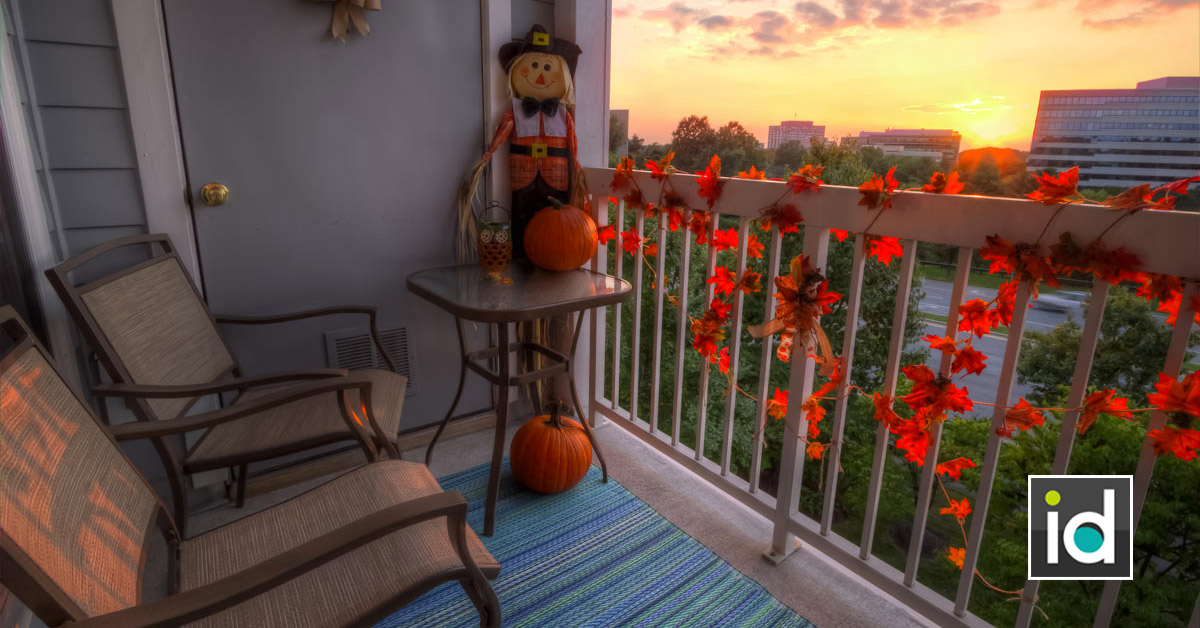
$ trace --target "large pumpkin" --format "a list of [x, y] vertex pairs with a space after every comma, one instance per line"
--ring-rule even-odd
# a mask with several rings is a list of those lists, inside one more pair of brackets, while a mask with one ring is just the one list
[[525, 254], [534, 264], [547, 270], [558, 271], [572, 270], [585, 264], [596, 252], [598, 237], [596, 224], [586, 212], [575, 206], [563, 204], [551, 197], [554, 206], [541, 209], [529, 222], [523, 235]]
[[552, 405], [551, 415], [536, 416], [520, 428], [514, 436], [510, 446], [510, 466], [516, 480], [533, 491], [544, 493], [557, 493], [571, 488], [586, 475], [591, 464], [592, 448], [583, 427], [574, 420], [562, 417], [556, 405]]

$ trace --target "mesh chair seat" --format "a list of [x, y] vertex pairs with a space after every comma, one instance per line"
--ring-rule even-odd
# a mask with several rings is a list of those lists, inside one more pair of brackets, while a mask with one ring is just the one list
[[[350, 440], [353, 436], [341, 415], [336, 393], [329, 393], [268, 409], [248, 417], [215, 426], [198, 442], [186, 461], [187, 470], [191, 472], [228, 466], [264, 451], [263, 443], [270, 443], [272, 448], [284, 451], [294, 451], [326, 443]], [[374, 418], [385, 434], [394, 435], [398, 432], [407, 381], [405, 377], [383, 370], [369, 369], [354, 372], [366, 376], [372, 381], [371, 398]], [[259, 397], [278, 392], [286, 387], [252, 389], [241, 396], [237, 403], [245, 403]], [[362, 419], [357, 391], [348, 392], [351, 406]]]
[[[448, 537], [444, 520], [435, 519], [397, 531], [363, 546], [245, 602], [188, 625], [192, 627], [262, 627], [317, 628], [327, 626], [381, 619], [378, 615], [393, 607], [397, 596], [436, 577], [463, 567]], [[181, 592], [227, 577], [372, 513], [409, 500], [443, 492], [425, 465], [388, 459], [356, 469], [284, 503], [187, 540], [180, 545]], [[495, 578], [501, 566], [468, 527], [468, 544], [474, 561], [488, 578]]]

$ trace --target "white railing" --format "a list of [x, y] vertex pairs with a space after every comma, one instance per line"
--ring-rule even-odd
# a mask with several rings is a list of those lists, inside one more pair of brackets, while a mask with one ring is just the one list
[[[691, 245], [681, 246], [679, 268], [664, 268], [670, 242], [689, 242], [686, 229], [677, 238], [668, 238], [664, 221], [656, 221], [659, 251], [656, 257], [651, 355], [642, 355], [643, 251], [631, 258], [618, 247], [610, 265], [608, 247], [600, 247], [591, 267], [624, 276], [626, 263], [633, 263], [634, 303], [632, 321], [623, 320], [620, 306], [592, 317], [590, 332], [589, 420], [610, 419], [774, 522], [768, 556], [780, 561], [794, 550], [797, 537], [870, 581], [934, 622], [946, 626], [987, 626], [987, 622], [967, 611], [977, 566], [1003, 439], [996, 432], [1012, 399], [1025, 316], [1032, 291], [1021, 283], [999, 373], [999, 384], [970, 525], [963, 568], [954, 600], [916, 581], [932, 495], [942, 426], [934, 426], [921, 475], [904, 572], [872, 554], [890, 438], [886, 425], [877, 429], [861, 541], [857, 544], [832, 531], [849, 397], [847, 393], [857, 327], [847, 323], [840, 352], [846, 376], [837, 391], [819, 519], [809, 518], [799, 511], [804, 464], [802, 401], [812, 395], [815, 363], [798, 350], [790, 364], [790, 396], [781, 453], [778, 501], [759, 488], [764, 445], [762, 429], [754, 437], [748, 481], [729, 472], [737, 393], [727, 396], [721, 454], [715, 462], [704, 455], [710, 371], [705, 361], [697, 383], [685, 381], [685, 351], [691, 351], [688, 332], [689, 266], [695, 262], [706, 264], [706, 277], [712, 275], [718, 256], [711, 237], [721, 215], [738, 217], [740, 239], [736, 261], [739, 278], [747, 265], [746, 242], [751, 220], [785, 192], [784, 182], [728, 179], [710, 220], [706, 260], [690, 260]], [[901, 238], [904, 245], [889, 352], [883, 372], [883, 394], [896, 392], [918, 241], [960, 247], [944, 335], [957, 338], [958, 307], [964, 302], [972, 252], [994, 233], [1011, 242], [1036, 242], [1058, 208], [1016, 199], [905, 193], [871, 227], [871, 234]], [[1185, 357], [1200, 269], [1200, 215], [1146, 210], [1126, 218], [1104, 236], [1109, 248], [1122, 246], [1140, 256], [1143, 271], [1184, 277], [1184, 299], [1162, 372], [1177, 377]], [[876, 215], [857, 205], [860, 195], [853, 187], [826, 186], [783, 199], [803, 212], [803, 251], [818, 268], [826, 269], [830, 228], [860, 233]], [[762, 340], [758, 382], [739, 381], [737, 372], [744, 318], [752, 325], [773, 318], [774, 298], [767, 295], [765, 312], [744, 312], [741, 291], [735, 291], [729, 347], [733, 380], [758, 397], [757, 421], [765, 420], [770, 370], [779, 367], [770, 336]], [[1066, 407], [1081, 406], [1097, 345], [1109, 284], [1095, 280]], [[1096, 206], [1072, 205], [1061, 209], [1048, 233], [1072, 232], [1077, 242], [1090, 242], [1112, 223], [1115, 214]], [[846, 301], [847, 321], [858, 321], [866, 259], [862, 238], [856, 238]], [[586, 172], [598, 225], [609, 224], [607, 195], [614, 170], [589, 167]], [[1149, 437], [1143, 443], [1134, 478], [1135, 530], [1156, 461]], [[659, 414], [663, 337], [674, 333], [674, 381], [664, 386], [673, 396], [669, 426]], [[1052, 474], [1066, 473], [1075, 437], [1075, 411], [1062, 421]], [[692, 385], [698, 387], [699, 403], [694, 449], [680, 441], [681, 414]], [[772, 226], [765, 252], [768, 262], [762, 286], [770, 294], [782, 263], [779, 227]], [[666, 271], [678, 278], [679, 324], [672, 330], [663, 328]], [[1109, 626], [1122, 582], [1110, 580], [1102, 589], [1095, 626]], [[705, 208], [693, 175], [671, 175], [671, 183], [690, 208]], [[643, 359], [652, 364], [650, 416], [639, 416], [638, 381]], [[1039, 582], [1025, 582], [1016, 626], [1030, 625]], [[638, 171], [634, 177], [648, 200], [655, 200], [663, 184]], [[627, 334], [632, 334], [630, 381], [622, 381], [621, 348]], [[639, 207], [630, 228], [644, 237], [644, 215]], [[616, 206], [616, 230], [627, 224], [625, 203]], [[1150, 429], [1163, 428], [1165, 414], [1151, 412]], [[629, 386], [629, 406], [619, 403], [624, 386]], [[949, 373], [949, 355], [940, 363], [940, 374]], [[1200, 602], [1189, 625], [1200, 625]], [[707, 286], [704, 308], [713, 297], [712, 284]]]

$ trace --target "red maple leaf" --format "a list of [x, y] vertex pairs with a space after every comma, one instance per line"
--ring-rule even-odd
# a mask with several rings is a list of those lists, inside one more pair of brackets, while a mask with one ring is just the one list
[[732, 304], [723, 301], [718, 298], [713, 298], [710, 303], [709, 311], [712, 317], [723, 323], [725, 319], [729, 316], [732, 310]]
[[991, 262], [989, 269], [989, 274], [996, 273], [1015, 273], [1018, 254], [1016, 245], [1005, 240], [997, 235], [986, 236], [987, 245], [979, 250], [982, 258]]
[[893, 176], [897, 166], [893, 166], [884, 177], [874, 174], [870, 180], [857, 187], [861, 195], [858, 205], [864, 206], [869, 210], [877, 209], [886, 210], [891, 209], [891, 202], [899, 183]]
[[949, 506], [940, 509], [940, 514], [953, 514], [959, 521], [963, 521], [972, 511], [968, 500], [965, 498], [961, 500], [949, 499]]
[[652, 174], [651, 177], [657, 181], [663, 181], [675, 170], [671, 164], [675, 154], [672, 150], [659, 160], [646, 160], [645, 164]]
[[767, 415], [777, 420], [782, 419], [786, 416], [788, 398], [788, 390], [782, 390], [777, 387], [772, 398], [769, 399], [767, 405]]
[[671, 232], [677, 231], [684, 223], [684, 217], [682, 211], [672, 206], [668, 206], [665, 210], [668, 220], [668, 227]]
[[968, 374], [980, 374], [985, 370], [987, 357], [985, 354], [977, 350], [968, 342], [955, 356], [952, 362], [951, 369], [951, 373], [956, 373], [961, 370]]
[[1132, 210], [1145, 208], [1153, 195], [1150, 183], [1146, 183], [1129, 188], [1118, 194], [1113, 196], [1108, 196], [1101, 204], [1111, 209], [1120, 210]]
[[1025, 431], [1045, 423], [1045, 419], [1041, 410], [1034, 407], [1025, 399], [1021, 397], [1016, 405], [1010, 408], [1004, 416], [1004, 426], [996, 430], [999, 436], [1011, 437], [1015, 430]]
[[653, 258], [657, 256], [658, 252], [658, 242], [654, 242], [646, 245], [644, 248], [643, 254], [647, 257]]
[[929, 442], [929, 435], [925, 421], [918, 419], [901, 422], [897, 427], [896, 432], [899, 436], [897, 443], [897, 447], [905, 451], [905, 459], [916, 463], [920, 466], [924, 464]]
[[777, 202], [761, 212], [761, 216], [769, 223], [777, 223], [781, 234], [794, 233], [798, 232], [798, 225], [803, 221], [803, 217], [800, 211], [794, 206], [790, 204], [779, 205]]
[[717, 266], [713, 276], [708, 279], [707, 283], [714, 285], [714, 293], [719, 294], [732, 295], [734, 289], [736, 285], [736, 279], [732, 272], [726, 267], [722, 266]]
[[722, 347], [719, 354], [718, 361], [718, 368], [722, 374], [727, 374], [730, 369], [730, 359], [728, 347]]
[[874, 413], [873, 418], [887, 426], [890, 431], [895, 432], [901, 420], [892, 408], [894, 399], [891, 395], [886, 395], [876, 392], [873, 396]]
[[963, 190], [964, 186], [959, 180], [959, 176], [957, 171], [953, 171], [948, 176], [940, 172], [935, 172], [931, 177], [929, 183], [922, 186], [920, 190], [927, 193], [958, 194]]
[[701, 211], [695, 210], [691, 212], [688, 226], [689, 230], [695, 235], [695, 241], [697, 245], [703, 245], [707, 243], [707, 231], [710, 219], [710, 213], [706, 211]]
[[1160, 373], [1159, 380], [1155, 385], [1156, 393], [1147, 396], [1148, 401], [1154, 406], [1166, 413], [1180, 412], [1193, 417], [1200, 417], [1200, 371], [1196, 371], [1177, 380], [1168, 376], [1164, 373]]
[[948, 336], [942, 337], [929, 334], [921, 338], [929, 343], [932, 350], [939, 351], [946, 353], [956, 354], [958, 350], [957, 346], [961, 341], [957, 341], [953, 338]]
[[1148, 300], [1168, 301], [1178, 299], [1182, 289], [1181, 280], [1177, 276], [1143, 272], [1140, 276], [1141, 285], [1137, 290], [1136, 294]]
[[960, 319], [958, 326], [958, 331], [969, 331], [980, 337], [987, 335], [991, 331], [992, 326], [988, 316], [988, 303], [980, 299], [974, 299], [959, 306]]
[[885, 266], [889, 266], [892, 259], [901, 257], [903, 253], [903, 248], [899, 238], [893, 237], [871, 235], [869, 234], [865, 236], [865, 248], [868, 258], [872, 257], [883, 263]]
[[616, 232], [613, 226], [609, 224], [601, 226], [598, 230], [598, 241], [601, 245], [605, 245], [612, 239], [616, 237]]
[[1188, 461], [1197, 458], [1197, 449], [1200, 449], [1200, 431], [1189, 429], [1181, 429], [1169, 426], [1162, 429], [1150, 431], [1147, 435], [1152, 439], [1156, 455], [1161, 455], [1169, 453], [1181, 460]]
[[833, 236], [837, 238], [839, 242], [844, 242], [849, 235], [849, 231], [834, 228], [830, 228], [830, 232]]
[[820, 178], [823, 171], [823, 166], [810, 164], [802, 167], [788, 179], [788, 185], [791, 189], [793, 193], [797, 194], [809, 190], [814, 190], [820, 187], [824, 183]]
[[944, 475], [956, 480], [961, 480], [961, 474], [963, 470], [977, 467], [978, 465], [969, 458], [961, 457], [938, 464], [936, 468], [936, 473], [940, 475]]
[[1077, 190], [1078, 178], [1078, 168], [1077, 166], [1057, 175], [1042, 173], [1036, 177], [1040, 189], [1025, 196], [1029, 198], [1047, 205], [1052, 205], [1072, 202], [1071, 198], [1079, 195]]
[[610, 189], [615, 192], [622, 190], [632, 181], [632, 174], [634, 166], [633, 160], [626, 156], [620, 159], [615, 170], [614, 177], [610, 184]]
[[731, 228], [727, 230], [716, 229], [713, 234], [712, 243], [718, 252], [730, 249], [736, 249], [738, 246], [738, 234], [736, 228]]
[[1175, 194], [1186, 194], [1190, 185], [1197, 182], [1200, 182], [1200, 174], [1183, 179], [1171, 182], [1159, 188]]
[[1084, 406], [1076, 424], [1079, 433], [1083, 434], [1097, 419], [1100, 414], [1107, 414], [1125, 420], [1132, 420], [1133, 416], [1128, 407], [1128, 399], [1122, 398], [1114, 398], [1115, 390], [1110, 389], [1092, 392], [1084, 399]]
[[738, 282], [737, 288], [746, 294], [756, 293], [762, 290], [762, 274], [747, 268]]
[[623, 249], [631, 255], [635, 255], [641, 247], [642, 238], [632, 230], [621, 232], [621, 244]]
[[644, 200], [640, 189], [636, 187], [632, 187], [624, 196], [626, 210], [635, 210], [642, 207], [644, 204]]
[[701, 197], [706, 199], [708, 208], [711, 210], [720, 196], [723, 183], [720, 179], [721, 161], [718, 155], [713, 155], [710, 160], [704, 171], [695, 172], [700, 177], [697, 181], [698, 189], [698, 193]]
[[762, 259], [763, 257], [764, 245], [760, 243], [756, 235], [752, 234], [748, 236], [747, 247], [747, 253], [751, 258]]

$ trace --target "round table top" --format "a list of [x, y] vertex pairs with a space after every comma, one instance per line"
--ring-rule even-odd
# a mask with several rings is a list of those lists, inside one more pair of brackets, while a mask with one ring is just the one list
[[428, 269], [409, 274], [406, 283], [409, 291], [429, 301], [457, 317], [475, 321], [497, 323], [532, 320], [619, 303], [632, 296], [632, 284], [620, 278], [584, 269], [559, 272], [543, 270], [526, 261], [515, 261], [500, 275], [512, 281], [505, 283], [495, 280], [476, 263]]

